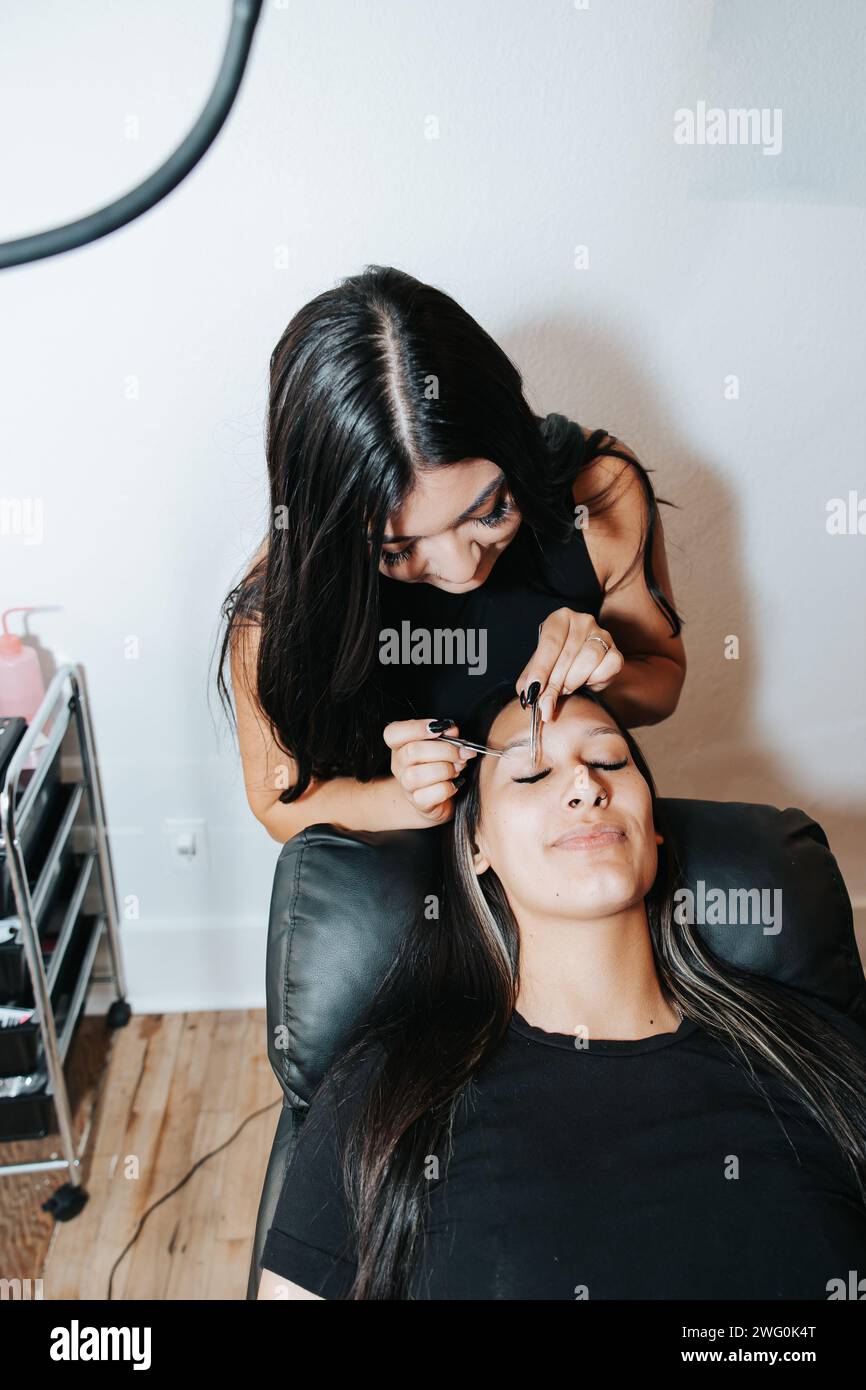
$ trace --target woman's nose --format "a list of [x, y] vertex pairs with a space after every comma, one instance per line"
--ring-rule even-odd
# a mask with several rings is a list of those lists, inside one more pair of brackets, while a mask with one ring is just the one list
[[473, 542], [465, 538], [461, 539], [454, 533], [446, 533], [431, 543], [428, 554], [428, 568], [441, 579], [455, 584], [466, 583], [473, 578], [478, 568], [478, 559]]
[[573, 777], [566, 787], [564, 799], [569, 805], [585, 804], [590, 807], [607, 799], [607, 792], [600, 779], [593, 771], [584, 764], [580, 763], [575, 768]]

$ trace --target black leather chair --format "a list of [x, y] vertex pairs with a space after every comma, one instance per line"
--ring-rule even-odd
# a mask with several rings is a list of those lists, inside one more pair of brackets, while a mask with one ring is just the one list
[[[426, 895], [436, 891], [441, 836], [438, 831], [341, 832], [328, 825], [314, 825], [285, 844], [277, 862], [270, 909], [266, 981], [269, 1059], [285, 1095], [264, 1183], [253, 1246], [247, 1298], [257, 1298], [262, 1248], [310, 1098], [387, 970], [400, 939]], [[866, 1027], [866, 984], [855, 941], [849, 896], [822, 828], [799, 809], [730, 802], [663, 798], [663, 809], [683, 862], [687, 884], [696, 894], [702, 881], [706, 890], [781, 890], [781, 928], [766, 931], [760, 919], [753, 925], [698, 925], [699, 932], [720, 957], [773, 978], [833, 1006]]]

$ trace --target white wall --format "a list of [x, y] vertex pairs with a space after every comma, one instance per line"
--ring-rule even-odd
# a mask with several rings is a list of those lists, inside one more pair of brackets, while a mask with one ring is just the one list
[[[657, 491], [682, 507], [665, 515], [676, 597], [684, 618], [690, 673], [677, 715], [643, 737], [665, 794], [800, 805], [824, 824], [856, 903], [866, 906], [863, 604], [866, 536], [826, 534], [826, 500], [865, 487], [863, 378], [864, 108], [859, 77], [865, 14], [855, 0], [830, 4], [677, 0], [572, 3], [340, 1], [265, 5], [245, 83], [225, 130], [194, 174], [154, 211], [98, 244], [0, 276], [3, 495], [43, 500], [43, 543], [3, 536], [1, 601], [57, 606], [29, 627], [50, 660], [83, 662], [92, 694], [121, 895], [140, 898], [142, 917], [124, 931], [135, 1007], [146, 1010], [261, 1004], [266, 909], [277, 848], [247, 811], [237, 755], [207, 684], [220, 600], [261, 533], [266, 506], [262, 435], [269, 350], [304, 300], [369, 261], [395, 264], [452, 292], [521, 365], [533, 405], [613, 430], [654, 469]], [[4, 7], [0, 28], [0, 238], [25, 234], [91, 211], [149, 175], [188, 131], [212, 85], [228, 26], [229, 3], [34, 0]], [[782, 110], [782, 148], [675, 144], [674, 111], [698, 104]], [[170, 870], [161, 827], [164, 816], [207, 819], [210, 871], [183, 875]], [[739, 636], [739, 661], [723, 659], [726, 635]], [[739, 378], [739, 399], [724, 396], [728, 375]], [[579, 245], [588, 246], [589, 268], [574, 268]]]

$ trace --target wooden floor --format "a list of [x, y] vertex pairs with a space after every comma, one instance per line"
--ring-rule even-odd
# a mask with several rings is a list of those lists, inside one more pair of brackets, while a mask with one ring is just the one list
[[106, 1300], [111, 1270], [148, 1207], [175, 1186], [199, 1158], [224, 1143], [253, 1112], [268, 1106], [226, 1148], [198, 1168], [184, 1186], [149, 1215], [136, 1242], [114, 1273], [112, 1299], [183, 1300], [244, 1299], [259, 1197], [278, 1116], [281, 1091], [267, 1060], [265, 1010], [134, 1017], [113, 1035], [110, 1060], [88, 1145], [86, 1187], [91, 1197], [81, 1214], [70, 1222], [56, 1224], [42, 1275], [44, 1299]]

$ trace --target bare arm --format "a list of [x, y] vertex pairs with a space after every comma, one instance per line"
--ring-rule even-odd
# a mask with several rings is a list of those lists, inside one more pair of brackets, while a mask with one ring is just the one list
[[[641, 564], [637, 565], [629, 580], [609, 595], [606, 591], [630, 568], [648, 520], [648, 508], [638, 474], [620, 459], [601, 456], [579, 478], [580, 496], [575, 488], [576, 502], [615, 479], [614, 499], [607, 514], [590, 518], [584, 532], [588, 550], [605, 593], [598, 623], [612, 634], [625, 661], [622, 669], [602, 693], [627, 727], [655, 724], [667, 718], [676, 708], [687, 671], [683, 638], [671, 636], [669, 623], [649, 593]], [[660, 513], [654, 537], [653, 566], [657, 584], [670, 602], [674, 604]], [[635, 457], [619, 440], [614, 447]]]
[[416, 754], [426, 760], [426, 765], [417, 769], [407, 748], [399, 755], [402, 783], [392, 774], [363, 783], [347, 776], [312, 783], [292, 804], [279, 801], [280, 793], [296, 781], [296, 763], [276, 742], [253, 691], [260, 629], [256, 624], [239, 629], [231, 649], [232, 684], [247, 801], [254, 815], [277, 843], [283, 844], [308, 826], [322, 822], [346, 830], [384, 830], [428, 828], [448, 818], [455, 789], [451, 780], [463, 764], [453, 749], [439, 743], [431, 748], [422, 720], [387, 727], [398, 732], [388, 745], [394, 749], [406, 736], [423, 742], [421, 748], [415, 743]]
[[282, 1277], [267, 1269], [263, 1269], [257, 1296], [257, 1300], [279, 1299], [286, 1300], [314, 1300], [323, 1301], [321, 1297]]

